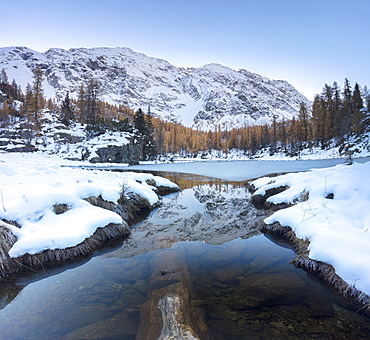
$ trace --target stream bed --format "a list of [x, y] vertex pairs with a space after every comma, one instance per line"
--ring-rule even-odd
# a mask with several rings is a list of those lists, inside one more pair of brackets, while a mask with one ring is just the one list
[[243, 182], [233, 182], [188, 174], [160, 173], [176, 183], [182, 188], [181, 192], [164, 197], [160, 206], [132, 227], [132, 235], [126, 240], [96, 252], [92, 256], [58, 268], [38, 272], [18, 278], [8, 278], [0, 282], [0, 339], [28, 340], [33, 339], [107, 339], [158, 339], [162, 330], [162, 315], [156, 303], [168, 292], [174, 290], [183, 298], [183, 306], [187, 313], [196, 315], [195, 324], [189, 325], [199, 339], [364, 339], [370, 336], [370, 320], [355, 306], [332, 294], [318, 280], [288, 263], [295, 255], [289, 245], [271, 236], [261, 234], [258, 228], [268, 212], [256, 210], [250, 203], [249, 195]]

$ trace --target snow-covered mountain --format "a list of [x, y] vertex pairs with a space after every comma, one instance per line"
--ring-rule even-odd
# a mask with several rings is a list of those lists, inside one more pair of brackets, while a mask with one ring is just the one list
[[227, 128], [271, 122], [274, 115], [279, 119], [296, 117], [301, 101], [309, 105], [308, 100], [286, 81], [269, 79], [245, 70], [236, 71], [218, 64], [210, 64], [197, 68], [178, 68], [163, 60], [150, 57], [127, 48], [75, 48], [68, 50], [53, 48], [42, 54], [26, 47], [0, 47], [0, 69], [5, 69], [11, 82], [14, 78], [24, 91], [27, 83], [32, 83], [32, 70], [40, 65], [45, 75], [44, 88], [45, 96], [63, 98], [68, 90], [72, 97], [76, 97], [80, 86], [92, 78], [99, 80], [101, 87], [100, 98], [111, 103], [122, 104], [134, 109], [141, 107], [146, 112], [150, 105], [151, 112], [168, 119], [179, 122], [185, 125], [206, 130], [220, 124], [222, 128]]

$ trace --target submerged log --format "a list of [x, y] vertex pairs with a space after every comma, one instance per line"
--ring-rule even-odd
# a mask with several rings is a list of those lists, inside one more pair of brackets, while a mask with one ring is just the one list
[[198, 338], [193, 335], [190, 329], [186, 326], [184, 326], [184, 322], [183, 309], [184, 302], [178, 294], [171, 293], [167, 293], [158, 303], [158, 307], [162, 313], [163, 325], [161, 333], [158, 340], [181, 339], [192, 340], [197, 340]]
[[157, 252], [155, 256], [152, 260], [152, 272], [150, 286], [150, 291], [147, 302], [140, 307], [140, 322], [136, 339], [139, 340], [149, 340], [158, 339], [162, 340], [177, 339], [210, 339], [209, 334], [205, 320], [204, 310], [200, 304], [196, 299], [193, 283], [185, 261], [184, 251], [181, 245], [177, 245], [169, 249]]

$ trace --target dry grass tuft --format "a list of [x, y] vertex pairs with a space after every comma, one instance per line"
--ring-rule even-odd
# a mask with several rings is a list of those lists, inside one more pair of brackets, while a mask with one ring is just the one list
[[13, 246], [17, 239], [15, 235], [12, 233], [10, 229], [3, 225], [0, 225], [0, 278], [5, 276], [3, 275], [11, 272], [12, 265], [11, 261], [12, 262], [8, 254], [9, 250]]
[[122, 224], [110, 224], [102, 228], [98, 228], [92, 236], [86, 239], [81, 243], [75, 246], [64, 249], [46, 250], [41, 253], [35, 254], [34, 255], [26, 254], [17, 258], [13, 258], [9, 257], [8, 251], [15, 242], [16, 238], [12, 232], [6, 227], [0, 226], [0, 279], [10, 275], [29, 270], [33, 270], [34, 271], [41, 268], [57, 266], [81, 256], [85, 256], [107, 243], [107, 241], [120, 237], [124, 237], [130, 235], [130, 230], [127, 224], [125, 222]]
[[308, 257], [309, 251], [308, 252], [309, 241], [297, 238], [293, 230], [289, 227], [283, 227], [277, 222], [270, 225], [262, 224], [261, 231], [265, 233], [270, 233], [280, 237], [288, 241], [293, 245], [296, 255], [294, 259], [290, 262], [295, 266], [313, 274], [321, 280], [336, 293], [352, 302], [359, 304], [364, 311], [368, 314], [370, 313], [370, 296], [358, 290], [354, 285], [350, 285], [337, 275], [334, 268], [330, 265], [323, 262], [313, 260]]

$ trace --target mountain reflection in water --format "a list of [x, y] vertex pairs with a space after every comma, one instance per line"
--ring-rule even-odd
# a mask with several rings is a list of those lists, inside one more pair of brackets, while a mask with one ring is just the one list
[[0, 315], [1, 339], [158, 339], [162, 329], [162, 315], [157, 305], [167, 292], [174, 292], [183, 298], [184, 319], [189, 327], [201, 339], [313, 339], [365, 339], [370, 333], [370, 321], [352, 306], [328, 292], [321, 284], [302, 271], [289, 264], [294, 254], [290, 247], [279, 240], [259, 234], [259, 226], [266, 213], [253, 208], [249, 201], [249, 195], [243, 183], [231, 182], [187, 174], [159, 173], [179, 184], [183, 191], [164, 197], [161, 206], [132, 228], [132, 235], [114, 248], [106, 248], [83, 260], [55, 269], [5, 281], [0, 286]]

